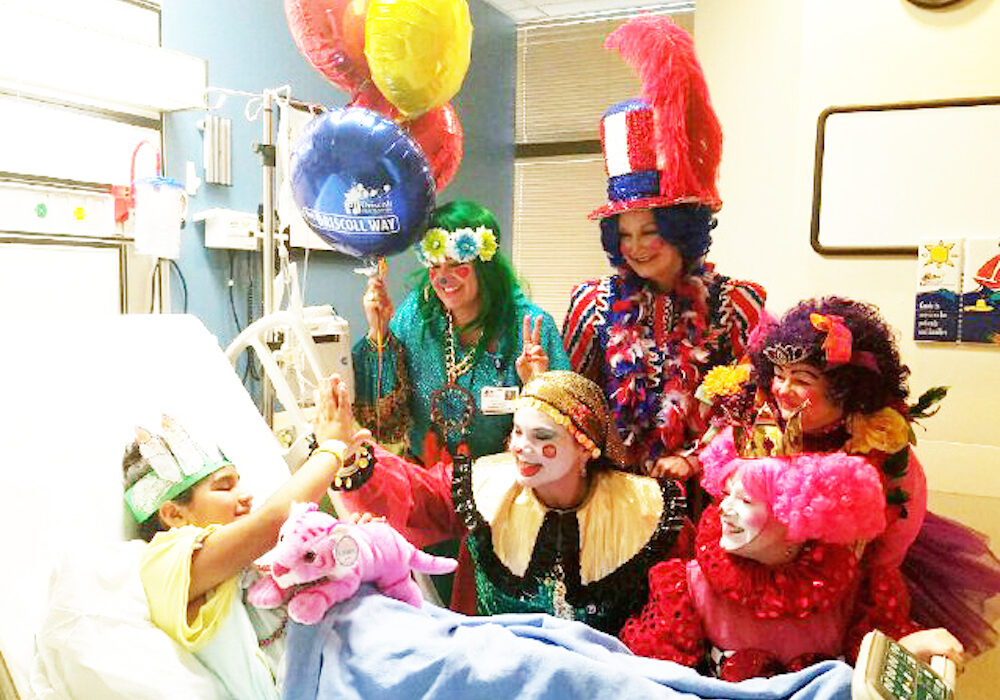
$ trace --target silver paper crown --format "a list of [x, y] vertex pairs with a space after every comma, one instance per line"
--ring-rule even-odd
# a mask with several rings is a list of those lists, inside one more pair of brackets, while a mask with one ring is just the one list
[[164, 415], [161, 420], [163, 434], [157, 434], [140, 427], [136, 427], [136, 441], [141, 455], [150, 466], [150, 471], [125, 491], [125, 500], [137, 522], [143, 523], [156, 512], [160, 505], [174, 497], [207, 476], [230, 463], [217, 447], [207, 451], [199, 446], [183, 428], [171, 417]]

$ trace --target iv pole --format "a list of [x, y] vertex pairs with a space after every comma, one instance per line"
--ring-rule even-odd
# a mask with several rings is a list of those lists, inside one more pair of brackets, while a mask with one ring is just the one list
[[[261, 258], [262, 276], [262, 318], [275, 312], [274, 291], [275, 275], [275, 243], [276, 237], [275, 190], [276, 148], [274, 140], [274, 108], [278, 94], [285, 92], [283, 103], [323, 111], [323, 106], [294, 100], [289, 95], [289, 85], [273, 90], [265, 90], [261, 93], [251, 93], [232, 89], [210, 87], [206, 92], [206, 99], [209, 92], [217, 92], [221, 96], [214, 108], [219, 108], [226, 95], [237, 95], [260, 101], [261, 107], [259, 113], [262, 119], [262, 141], [254, 146], [254, 151], [260, 154], [262, 163], [262, 210], [261, 214], [262, 254]], [[261, 387], [261, 412], [269, 426], [273, 428], [275, 390], [266, 373], [263, 373]], [[274, 336], [267, 338], [269, 342], [274, 340]], [[247, 116], [251, 121], [256, 117]]]
[[[266, 316], [274, 311], [273, 290], [275, 276], [274, 263], [275, 213], [274, 208], [274, 175], [276, 160], [276, 150], [273, 141], [273, 117], [274, 95], [269, 91], [263, 91], [262, 96], [262, 142], [256, 147], [262, 158], [262, 316]], [[262, 414], [269, 427], [273, 427], [274, 405], [274, 391], [266, 373], [262, 373]]]

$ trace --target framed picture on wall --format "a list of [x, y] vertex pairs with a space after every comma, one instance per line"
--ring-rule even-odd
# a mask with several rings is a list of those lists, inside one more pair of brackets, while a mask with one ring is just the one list
[[811, 230], [811, 247], [822, 255], [916, 255], [918, 242], [932, 236], [988, 236], [1000, 233], [1000, 221], [994, 205], [1000, 189], [1000, 97], [991, 97], [877, 105], [830, 107], [818, 117]]

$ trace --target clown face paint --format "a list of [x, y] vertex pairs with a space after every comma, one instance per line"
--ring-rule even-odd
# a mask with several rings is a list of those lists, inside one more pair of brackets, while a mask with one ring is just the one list
[[803, 431], [808, 432], [818, 431], [834, 423], [843, 417], [843, 409], [829, 399], [827, 379], [820, 369], [810, 364], [801, 362], [782, 366], [775, 366], [771, 387], [771, 391], [785, 420], [790, 418], [797, 410], [801, 409], [800, 419]]
[[467, 263], [457, 264], [450, 261], [429, 267], [428, 272], [431, 285], [439, 299], [446, 309], [452, 312], [460, 323], [469, 323], [478, 313], [479, 298], [478, 281], [473, 263]]
[[729, 553], [766, 563], [773, 563], [776, 559], [780, 559], [788, 544], [785, 538], [785, 528], [771, 513], [767, 503], [748, 494], [744, 489], [739, 470], [729, 478], [719, 509], [721, 528], [720, 547]]
[[518, 469], [517, 481], [528, 488], [565, 483], [576, 487], [583, 479], [581, 467], [586, 463], [588, 456], [585, 450], [564, 427], [557, 424], [545, 413], [531, 406], [521, 406], [515, 411], [509, 445]]
[[683, 269], [683, 258], [675, 247], [666, 242], [660, 235], [658, 226], [651, 209], [626, 211], [618, 216], [619, 245], [621, 253], [629, 267], [639, 276], [652, 282], [662, 289], [669, 290], [673, 288]]

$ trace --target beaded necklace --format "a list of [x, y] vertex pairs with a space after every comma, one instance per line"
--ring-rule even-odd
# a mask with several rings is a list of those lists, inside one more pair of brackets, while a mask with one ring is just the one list
[[460, 361], [456, 363], [456, 345], [453, 316], [450, 311], [446, 313], [447, 321], [446, 373], [449, 384], [454, 384], [459, 377], [467, 373], [472, 367], [476, 346], [475, 342]]
[[455, 361], [457, 356], [453, 315], [449, 311], [445, 313], [447, 320], [445, 358], [446, 384], [432, 393], [430, 399], [430, 416], [432, 425], [440, 430], [443, 443], [447, 445], [449, 433], [458, 433], [459, 439], [458, 452], [468, 451], [463, 438], [470, 427], [475, 411], [475, 399], [471, 392], [457, 383], [458, 379], [472, 369], [477, 343], [473, 345], [459, 361]]
[[612, 303], [608, 313], [605, 339], [605, 358], [610, 371], [606, 388], [613, 407], [616, 424], [629, 452], [630, 462], [634, 464], [653, 463], [661, 456], [679, 448], [687, 439], [687, 421], [694, 402], [693, 394], [701, 375], [701, 366], [708, 358], [708, 345], [713, 339], [709, 327], [709, 291], [702, 276], [685, 276], [678, 282], [672, 296], [654, 293], [645, 285], [618, 279], [612, 289]]

